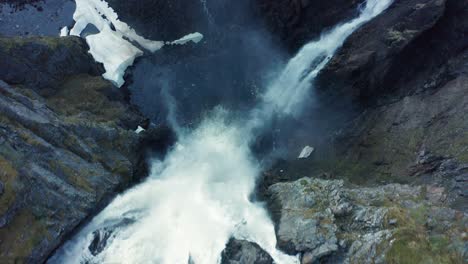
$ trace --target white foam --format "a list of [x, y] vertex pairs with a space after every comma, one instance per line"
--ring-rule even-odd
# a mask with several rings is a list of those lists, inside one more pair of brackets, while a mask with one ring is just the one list
[[149, 263], [186, 264], [190, 257], [196, 264], [212, 264], [218, 262], [220, 255], [231, 235], [256, 242], [265, 249], [280, 263], [294, 263], [296, 258], [284, 255], [275, 248], [276, 242], [273, 224], [263, 207], [249, 201], [249, 196], [255, 185], [255, 180], [260, 168], [252, 158], [246, 138], [239, 126], [226, 123], [223, 113], [205, 121], [199, 128], [188, 134], [182, 136], [177, 146], [163, 163], [155, 162], [151, 176], [146, 183], [140, 185], [115, 199], [112, 204], [96, 217], [71, 246], [66, 254], [64, 263], [75, 263], [84, 257], [86, 247], [92, 240], [91, 232], [133, 211], [142, 211], [138, 218], [138, 222], [123, 230], [119, 230], [111, 240], [108, 248], [94, 260], [101, 263]]

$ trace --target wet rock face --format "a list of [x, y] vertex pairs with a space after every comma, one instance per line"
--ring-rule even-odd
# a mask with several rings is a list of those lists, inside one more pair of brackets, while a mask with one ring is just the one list
[[222, 259], [221, 264], [274, 264], [273, 259], [269, 256], [267, 252], [260, 248], [257, 244], [243, 240], [231, 239], [222, 254]]
[[306, 43], [319, 36], [321, 32], [334, 26], [338, 23], [357, 15], [357, 9], [361, 1], [349, 0], [334, 0], [330, 1], [310, 0], [279, 0], [275, 1], [265, 0], [253, 0], [258, 7], [260, 14], [264, 19], [269, 30], [275, 34], [284, 41], [287, 47], [292, 51], [296, 51]]
[[355, 32], [345, 43], [332, 60], [322, 72], [318, 87], [331, 92], [343, 93], [363, 102], [374, 103], [383, 95], [398, 91], [405, 95], [439, 87], [457, 75], [446, 66], [451, 58], [454, 58], [463, 52], [463, 43], [467, 41], [466, 34], [468, 27], [465, 17], [468, 13], [468, 5], [467, 1], [441, 0], [424, 1], [420, 0], [402, 1], [397, 0], [387, 11]]
[[[301, 253], [301, 263], [398, 263], [409, 258], [424, 262], [439, 261], [460, 261], [465, 256], [463, 243], [459, 244], [464, 239], [463, 230], [468, 223], [466, 215], [459, 211], [448, 208], [444, 200], [433, 200], [434, 191], [428, 187], [414, 187], [396, 184], [370, 188], [356, 187], [345, 187], [341, 180], [325, 180], [304, 178], [294, 182], [274, 184], [269, 189], [269, 205], [274, 215], [277, 226], [278, 247], [291, 254]], [[434, 247], [436, 238], [447, 242], [443, 248]]]
[[[463, 180], [453, 184], [453, 178], [463, 178], [464, 171], [437, 165], [448, 161], [462, 167], [468, 162], [467, 135], [468, 124], [466, 116], [468, 98], [467, 69], [468, 53], [466, 49], [468, 1], [401, 1], [397, 0], [390, 8], [351, 35], [344, 45], [320, 74], [315, 89], [320, 102], [326, 105], [339, 105], [346, 99], [350, 99], [356, 115], [345, 116], [344, 121], [335, 122], [341, 127], [329, 129], [321, 141], [314, 144], [316, 155], [308, 161], [292, 161], [284, 170], [287, 177], [294, 180], [305, 175], [326, 175], [346, 178], [359, 184], [398, 182], [403, 183], [434, 183], [459, 187]], [[420, 153], [425, 151], [441, 160], [416, 165]], [[319, 113], [332, 123], [335, 112], [325, 109]], [[302, 134], [312, 134], [323, 125], [316, 121], [317, 128], [305, 129]], [[305, 143], [314, 142], [313, 135]]]

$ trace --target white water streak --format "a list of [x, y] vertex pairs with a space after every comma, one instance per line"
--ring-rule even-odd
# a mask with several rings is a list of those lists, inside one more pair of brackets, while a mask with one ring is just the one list
[[[230, 237], [256, 242], [272, 256], [277, 263], [298, 263], [298, 258], [285, 255], [276, 249], [276, 239], [273, 224], [262, 205], [249, 200], [261, 168], [252, 157], [249, 144], [253, 139], [252, 130], [268, 121], [261, 118], [269, 118], [276, 112], [292, 114], [303, 104], [312, 81], [350, 34], [361, 25], [376, 16], [391, 4], [391, 0], [369, 0], [358, 18], [337, 27], [314, 42], [307, 44], [289, 63], [277, 81], [270, 86], [265, 95], [263, 103], [247, 115], [253, 119], [240, 122], [226, 122], [229, 112], [219, 111], [214, 117], [208, 118], [195, 130], [181, 135], [179, 142], [164, 161], [154, 161], [152, 174], [144, 183], [119, 196], [103, 211], [73, 240], [67, 243], [50, 262], [55, 263], [77, 263], [81, 260], [87, 260], [93, 263], [140, 263], [185, 264], [191, 259], [195, 264], [211, 264], [220, 262], [220, 255]], [[91, 232], [120, 223], [123, 218], [132, 219], [133, 223], [116, 228], [105, 249], [101, 254], [93, 257], [87, 248], [93, 237]]]
[[338, 49], [342, 46], [345, 40], [358, 28], [365, 23], [369, 21], [391, 5], [394, 0], [368, 0], [359, 17], [337, 27], [322, 36], [318, 41], [314, 41], [304, 46], [294, 58], [290, 60], [286, 67], [277, 80], [271, 86], [265, 95], [265, 100], [267, 104], [271, 104], [277, 112], [294, 115], [300, 113], [303, 103], [308, 99], [308, 92], [313, 84], [313, 81], [330, 60]]

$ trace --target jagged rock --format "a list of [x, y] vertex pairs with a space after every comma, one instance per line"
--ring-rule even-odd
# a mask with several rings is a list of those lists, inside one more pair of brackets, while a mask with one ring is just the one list
[[[446, 0], [414, 0], [408, 1], [396, 0], [384, 14], [371, 21], [358, 30], [349, 38], [322, 72], [319, 86], [323, 89], [353, 89], [348, 94], [363, 98], [375, 96], [384, 89], [394, 89], [396, 82], [401, 82], [403, 76], [408, 76], [408, 72], [403, 72], [402, 68], [414, 73], [414, 69], [407, 69], [406, 61], [412, 65], [408, 58], [403, 58], [411, 48], [414, 52], [422, 47], [414, 46], [427, 33], [428, 34], [443, 17], [446, 7]], [[419, 50], [420, 54], [428, 54]]]
[[273, 260], [270, 255], [258, 246], [257, 244], [243, 240], [231, 239], [228, 243], [225, 250], [223, 251], [221, 264], [274, 264]]
[[108, 242], [111, 238], [115, 232], [118, 232], [120, 228], [127, 226], [135, 222], [135, 220], [131, 218], [124, 218], [123, 220], [118, 223], [114, 224], [108, 226], [95, 231], [92, 233], [93, 237], [91, 243], [88, 247], [88, 249], [92, 255], [96, 256], [102, 252], [105, 248], [107, 246]]
[[[278, 247], [291, 254], [301, 253], [303, 263], [386, 263], [390, 260], [398, 262], [407, 257], [418, 256], [423, 251], [425, 255], [422, 259], [427, 262], [439, 259], [460, 259], [465, 252], [462, 231], [468, 223], [468, 217], [461, 212], [433, 203], [426, 187], [414, 187], [406, 185], [393, 184], [376, 187], [346, 187], [342, 181], [304, 178], [293, 182], [273, 184], [269, 189], [269, 205], [277, 225]], [[424, 242], [434, 237], [439, 237], [448, 243], [441, 249], [434, 249], [435, 245]], [[417, 250], [411, 248], [400, 255], [401, 251], [411, 243], [417, 243]], [[448, 250], [439, 257], [439, 250]], [[411, 234], [417, 237], [406, 237]]]
[[382, 230], [374, 233], [370, 233], [366, 234], [360, 239], [352, 243], [349, 250], [347, 254], [347, 258], [349, 259], [349, 263], [377, 264], [378, 263], [386, 263], [385, 259], [385, 255], [386, 249], [379, 248], [392, 237], [393, 233], [388, 230]]

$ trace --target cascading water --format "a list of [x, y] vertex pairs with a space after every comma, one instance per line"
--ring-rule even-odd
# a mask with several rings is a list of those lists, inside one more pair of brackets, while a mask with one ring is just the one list
[[196, 129], [179, 135], [179, 142], [163, 161], [155, 160], [152, 165], [152, 173], [145, 182], [119, 196], [84, 228], [75, 238], [67, 242], [48, 263], [155, 263], [172, 264], [192, 262], [198, 264], [208, 264], [219, 263], [221, 253], [230, 237], [255, 242], [270, 254], [277, 263], [299, 263], [295, 256], [288, 256], [276, 249], [276, 238], [273, 224], [262, 204], [252, 202], [248, 199], [254, 189], [256, 179], [261, 169], [251, 154], [249, 145], [255, 139], [254, 130], [263, 126], [275, 113], [294, 114], [298, 112], [316, 76], [352, 32], [387, 8], [393, 0], [368, 0], [362, 9], [359, 17], [336, 27], [316, 41], [307, 44], [288, 64], [277, 80], [268, 88], [260, 104], [248, 114], [246, 119], [233, 121], [226, 110], [218, 109]]

